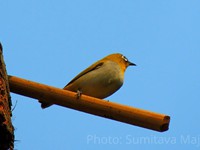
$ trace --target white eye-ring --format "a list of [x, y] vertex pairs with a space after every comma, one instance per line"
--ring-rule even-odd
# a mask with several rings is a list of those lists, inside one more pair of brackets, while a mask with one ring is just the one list
[[123, 57], [124, 61], [128, 62], [128, 59], [124, 56], [122, 54], [122, 59]]

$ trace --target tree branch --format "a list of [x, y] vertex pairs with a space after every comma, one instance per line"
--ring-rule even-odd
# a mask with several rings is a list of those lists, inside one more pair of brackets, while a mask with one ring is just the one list
[[7, 149], [13, 150], [14, 146], [14, 129], [11, 120], [12, 113], [11, 110], [11, 104], [10, 93], [8, 83], [7, 73], [6, 70], [4, 60], [3, 61], [2, 46], [0, 42], [0, 150], [9, 150]]

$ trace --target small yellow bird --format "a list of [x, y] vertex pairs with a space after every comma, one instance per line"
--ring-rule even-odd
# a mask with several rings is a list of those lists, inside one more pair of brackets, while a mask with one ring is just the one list
[[[107, 97], [111, 95], [119, 89], [123, 84], [125, 71], [128, 66], [135, 66], [137, 65], [129, 61], [126, 57], [121, 54], [117, 53], [114, 54], [111, 54], [98, 61], [80, 73], [73, 79], [64, 87], [64, 90], [67, 90], [79, 93], [82, 93], [86, 95], [102, 99]], [[41, 107], [44, 108], [51, 106], [52, 104], [40, 101], [41, 103]]]

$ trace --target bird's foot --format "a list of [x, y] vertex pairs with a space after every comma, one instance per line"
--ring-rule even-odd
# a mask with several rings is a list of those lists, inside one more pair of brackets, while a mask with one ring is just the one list
[[76, 96], [78, 100], [81, 96], [82, 94], [82, 91], [78, 89], [77, 92]]

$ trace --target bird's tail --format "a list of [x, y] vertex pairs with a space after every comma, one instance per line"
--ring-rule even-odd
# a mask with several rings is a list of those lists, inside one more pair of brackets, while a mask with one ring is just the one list
[[[51, 106], [52, 105], [54, 104], [50, 103], [49, 103], [42, 100], [38, 100], [41, 104], [41, 108], [44, 109]], [[68, 86], [66, 86], [62, 89], [68, 89], [66, 87]]]
[[53, 104], [39, 100], [39, 101], [41, 104], [41, 108], [44, 109], [52, 105], [53, 105]]

